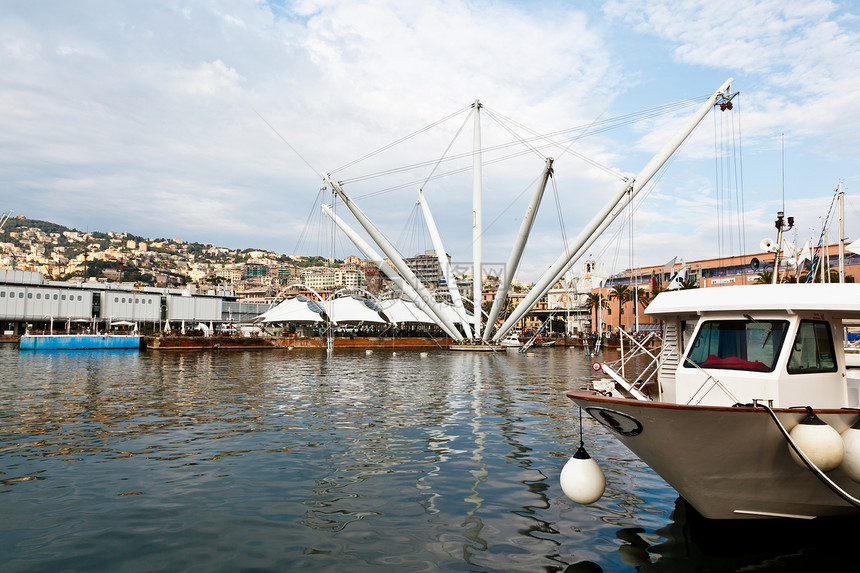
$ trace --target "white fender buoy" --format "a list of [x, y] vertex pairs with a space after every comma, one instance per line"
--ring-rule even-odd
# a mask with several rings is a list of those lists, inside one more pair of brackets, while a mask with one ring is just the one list
[[292, 350], [294, 347], [292, 346], [288, 346], [288, 350]]
[[[807, 406], [807, 416], [789, 432], [790, 437], [809, 459], [822, 471], [828, 471], [836, 468], [842, 463], [845, 451], [843, 440], [838, 432], [815, 415], [811, 408]], [[792, 457], [799, 465], [805, 468], [806, 464], [799, 457], [791, 446], [788, 446]]]
[[860, 482], [860, 417], [853, 425], [845, 430], [841, 435], [844, 446], [844, 457], [841, 466], [842, 470], [855, 482]]
[[426, 358], [428, 355], [428, 353], [426, 352], [421, 352], [420, 355], [421, 358]]
[[373, 353], [373, 350], [367, 349], [365, 352], [366, 355], [369, 355]]
[[392, 356], [397, 356], [396, 350], [395, 352], [392, 352]]
[[588, 454], [581, 445], [574, 456], [567, 461], [560, 474], [560, 484], [565, 495], [574, 502], [585, 505], [596, 502], [603, 494], [605, 490], [605, 477], [599, 465]]

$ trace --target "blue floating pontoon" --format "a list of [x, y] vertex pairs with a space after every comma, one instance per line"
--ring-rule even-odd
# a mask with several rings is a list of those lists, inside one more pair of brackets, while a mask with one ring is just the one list
[[86, 334], [82, 335], [35, 335], [25, 334], [20, 337], [20, 350], [63, 350], [86, 349], [103, 349], [107, 350], [122, 349], [139, 349], [141, 337], [137, 335]]

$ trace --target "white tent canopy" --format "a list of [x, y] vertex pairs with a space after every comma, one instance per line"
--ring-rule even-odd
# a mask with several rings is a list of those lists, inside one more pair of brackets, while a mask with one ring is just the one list
[[463, 315], [460, 315], [457, 310], [453, 305], [445, 303], [441, 303], [440, 306], [444, 314], [448, 317], [451, 322], [455, 323], [471, 323], [472, 319], [464, 309], [463, 311]]
[[434, 324], [433, 320], [413, 303], [413, 302], [397, 298], [399, 299], [390, 299], [381, 301], [379, 306], [387, 318], [393, 323], [400, 324], [407, 323]]
[[259, 322], [272, 323], [277, 322], [300, 323], [314, 323], [325, 322], [321, 314], [324, 310], [320, 304], [300, 294], [299, 296], [285, 300], [254, 319], [254, 322]]
[[357, 297], [351, 296], [347, 297], [341, 297], [322, 303], [329, 317], [337, 324], [358, 323], [369, 323], [384, 324], [388, 321], [380, 315], [375, 302]]

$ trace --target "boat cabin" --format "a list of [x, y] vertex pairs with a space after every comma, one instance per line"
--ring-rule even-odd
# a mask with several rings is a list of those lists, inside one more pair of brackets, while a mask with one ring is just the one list
[[691, 289], [660, 293], [645, 312], [660, 319], [665, 324], [657, 400], [670, 403], [721, 406], [751, 403], [755, 400], [771, 402], [774, 407], [811, 406], [815, 408], [860, 407], [860, 369], [846, 368], [842, 322], [860, 319], [860, 284], [780, 284]]

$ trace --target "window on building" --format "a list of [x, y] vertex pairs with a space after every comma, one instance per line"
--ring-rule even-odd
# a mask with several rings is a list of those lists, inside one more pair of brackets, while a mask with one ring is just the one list
[[118, 303], [119, 301], [119, 297], [115, 297], [115, 303]]
[[39, 300], [41, 299], [41, 293], [37, 293], [36, 295], [36, 299]]
[[825, 321], [814, 321], [802, 320], [789, 357], [787, 369], [789, 374], [802, 374], [828, 372], [833, 372], [837, 370], [832, 333], [829, 323]]
[[64, 294], [62, 295], [61, 296], [61, 300], [64, 300], [62, 301], [66, 300], [66, 295]]
[[716, 320], [705, 322], [700, 329], [684, 364], [688, 369], [697, 366], [708, 369], [726, 369], [768, 372], [773, 371], [788, 327], [788, 321], [772, 320]]
[[33, 298], [33, 294], [34, 293], [30, 292], [26, 294], [28, 299], [32, 299]]
[[77, 298], [78, 301], [81, 301], [82, 300], [82, 296], [80, 295], [78, 295]]
[[53, 295], [53, 300], [58, 300], [58, 295], [56, 294]]
[[5, 298], [6, 294], [6, 292], [4, 291], [0, 291], [0, 298]]

